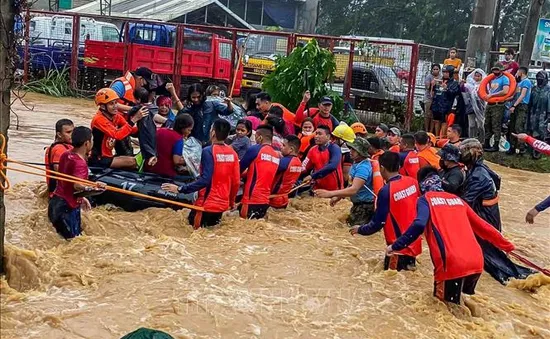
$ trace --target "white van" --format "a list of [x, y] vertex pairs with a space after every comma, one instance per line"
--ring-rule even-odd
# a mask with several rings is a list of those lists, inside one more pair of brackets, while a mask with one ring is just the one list
[[[29, 28], [31, 45], [40, 45], [49, 46], [61, 44], [70, 44], [72, 40], [73, 18], [66, 16], [38, 16], [31, 19]], [[80, 23], [80, 44], [83, 45], [86, 39], [93, 40], [115, 42], [119, 41], [119, 30], [114, 24], [105, 22], [97, 21], [91, 18], [81, 18]]]

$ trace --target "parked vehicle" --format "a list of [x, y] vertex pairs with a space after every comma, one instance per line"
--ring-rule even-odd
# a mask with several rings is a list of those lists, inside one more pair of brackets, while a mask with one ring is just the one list
[[[279, 55], [287, 55], [288, 40], [286, 37], [266, 36], [253, 36], [246, 38], [239, 39], [239, 45], [246, 43], [245, 50], [245, 55], [243, 59], [243, 79], [242, 86], [243, 96], [245, 97], [250, 93], [256, 93], [261, 91], [261, 85], [263, 78], [274, 70], [275, 66], [275, 58]], [[311, 38], [298, 37], [298, 43], [307, 43]]]
[[[73, 31], [73, 21], [72, 17], [64, 16], [38, 16], [30, 19], [29, 24], [29, 65], [34, 72], [45, 71], [51, 68], [61, 69], [67, 67], [71, 64]], [[118, 41], [119, 37], [119, 30], [114, 24], [98, 21], [91, 18], [81, 18], [80, 26], [79, 45], [79, 59], [83, 56], [85, 40], [90, 39], [101, 41]], [[21, 62], [20, 67], [23, 68], [24, 46], [19, 46], [18, 51]], [[24, 26], [20, 25], [18, 29], [22, 30]]]
[[[84, 52], [85, 64], [89, 69], [96, 69], [96, 78], [106, 84], [117, 77], [124, 71], [128, 69], [132, 70], [142, 66], [147, 67], [157, 74], [167, 77], [174, 74], [176, 55], [176, 26], [169, 25], [162, 23], [155, 24], [143, 23], [124, 24], [119, 37], [117, 41], [102, 41], [90, 39], [86, 40]], [[222, 38], [215, 34], [185, 29], [184, 34], [183, 52], [181, 56], [181, 90], [183, 94], [191, 83], [200, 82], [206, 85], [212, 84], [223, 85], [230, 87], [232, 44], [231, 40]], [[236, 81], [233, 96], [240, 95], [242, 72], [242, 66], [236, 74]], [[125, 39], [128, 39], [129, 44], [125, 44]]]

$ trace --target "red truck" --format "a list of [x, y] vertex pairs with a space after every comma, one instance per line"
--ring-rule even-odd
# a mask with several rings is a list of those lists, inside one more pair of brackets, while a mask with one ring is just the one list
[[[101, 74], [107, 74], [117, 77], [126, 70], [133, 70], [139, 67], [149, 67], [155, 74], [173, 76], [174, 72], [176, 53], [176, 26], [167, 25], [162, 23], [157, 24], [143, 23], [132, 23], [124, 25], [118, 42], [98, 41], [89, 39], [85, 41], [84, 56], [84, 65], [89, 68], [102, 70]], [[188, 86], [193, 83], [199, 82], [206, 85], [215, 84], [230, 87], [232, 44], [231, 40], [225, 39], [215, 34], [202, 32], [185, 28], [183, 34], [184, 39], [183, 50], [179, 64], [180, 68], [181, 82], [180, 93], [185, 94]], [[241, 91], [242, 72], [242, 64], [237, 71], [233, 96], [239, 96]], [[128, 55], [128, 59], [124, 66], [124, 56]], [[124, 37], [131, 43], [126, 44]], [[125, 51], [125, 45], [128, 49], [128, 54]]]

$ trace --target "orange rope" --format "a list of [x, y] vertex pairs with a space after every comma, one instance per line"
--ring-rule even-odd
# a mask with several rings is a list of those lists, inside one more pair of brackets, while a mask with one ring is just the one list
[[[32, 175], [40, 176], [73, 183], [98, 187], [98, 183], [51, 170], [44, 168], [31, 165], [15, 160], [8, 158], [5, 152], [5, 139], [4, 135], [0, 134], [0, 140], [2, 143], [0, 150], [0, 177], [2, 178], [2, 182], [0, 186], [0, 189], [5, 190], [9, 189], [11, 186], [9, 181], [4, 171], [8, 169], [10, 170]], [[160, 198], [118, 188], [110, 186], [106, 186], [105, 189], [109, 191], [115, 192], [147, 199], [186, 208], [200, 211], [204, 211], [204, 208], [167, 199]], [[48, 174], [37, 173], [15, 168], [5, 166], [7, 162], [11, 162], [23, 166], [27, 167], [47, 173]]]

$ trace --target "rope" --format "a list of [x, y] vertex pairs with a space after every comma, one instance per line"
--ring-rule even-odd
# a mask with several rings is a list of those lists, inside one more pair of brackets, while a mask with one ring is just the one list
[[543, 268], [532, 262], [526, 258], [514, 252], [509, 252], [509, 255], [515, 258], [524, 264], [534, 269], [539, 271], [544, 274], [548, 276], [550, 276], [550, 270], [546, 269]]
[[[99, 187], [98, 183], [69, 175], [48, 169], [32, 165], [16, 160], [8, 158], [5, 152], [5, 147], [6, 141], [4, 135], [0, 134], [0, 140], [2, 143], [0, 150], [0, 176], [2, 180], [0, 187], [1, 190], [5, 190], [10, 189], [11, 185], [5, 173], [6, 170], [10, 170], [26, 174], [39, 176], [72, 183], [86, 185], [94, 187]], [[106, 185], [105, 190], [142, 198], [177, 206], [184, 208], [192, 209], [200, 211], [204, 211], [204, 208], [167, 199], [160, 198], [140, 193], [114, 187]], [[9, 167], [5, 164], [9, 162], [43, 172], [47, 174], [32, 172], [17, 168]]]
[[[287, 193], [286, 194], [282, 194], [270, 195], [269, 197], [270, 199], [285, 196], [287, 196], [300, 188], [308, 185], [312, 185], [310, 181], [306, 182], [305, 182], [295, 187]], [[233, 212], [238, 209], [242, 202], [238, 202], [240, 203], [235, 204], [234, 208], [229, 211], [232, 212]]]

